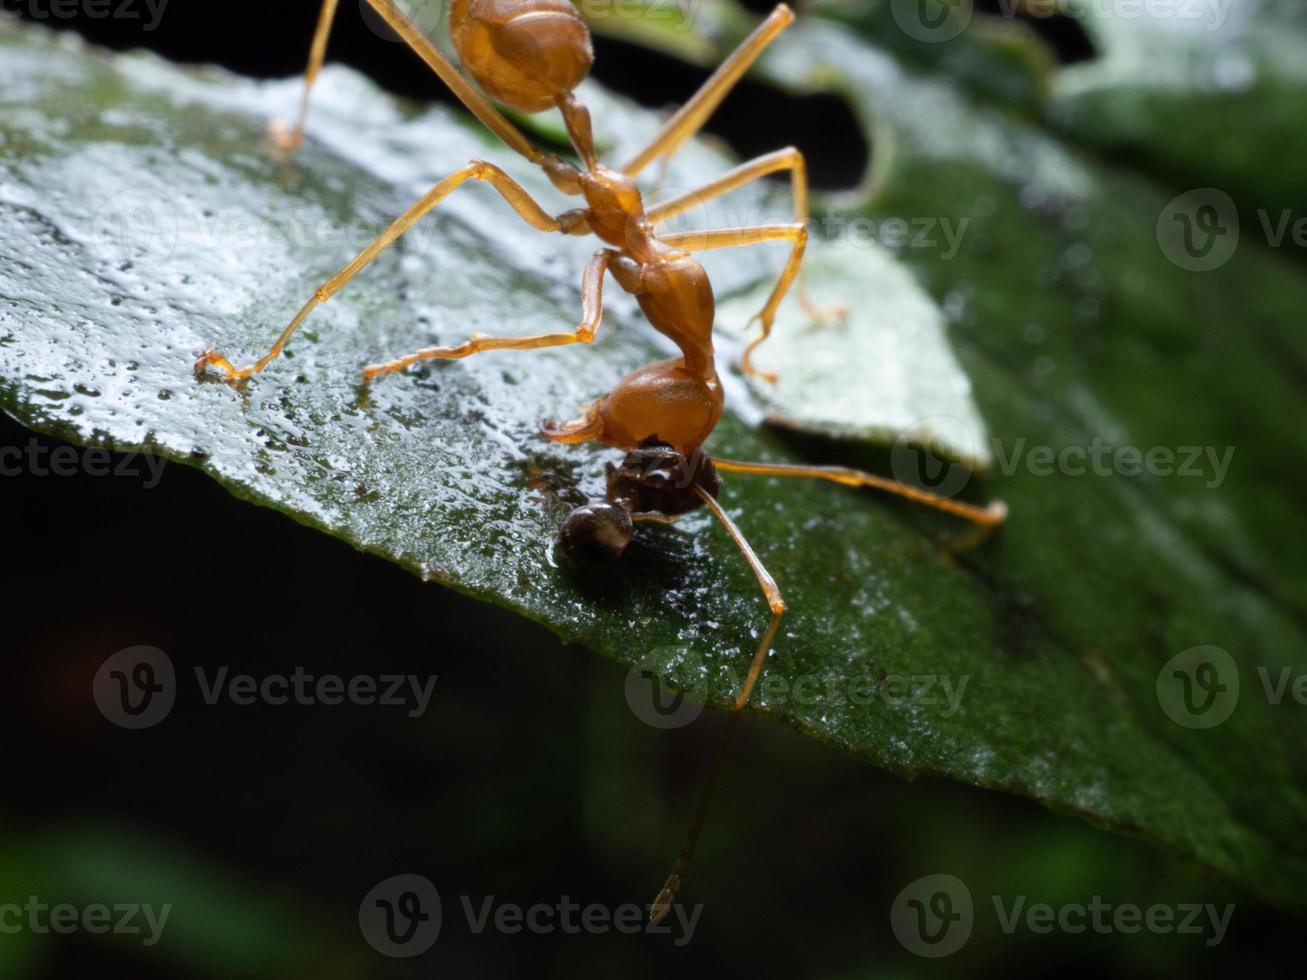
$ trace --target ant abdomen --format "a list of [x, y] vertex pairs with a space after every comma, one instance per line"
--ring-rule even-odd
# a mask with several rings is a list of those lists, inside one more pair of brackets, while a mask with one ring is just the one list
[[493, 99], [521, 112], [539, 112], [553, 107], [586, 77], [594, 60], [590, 33], [570, 0], [453, 0], [450, 12], [451, 38], [464, 67]]

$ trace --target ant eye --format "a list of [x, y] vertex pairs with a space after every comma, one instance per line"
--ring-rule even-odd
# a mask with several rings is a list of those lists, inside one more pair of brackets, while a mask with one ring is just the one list
[[620, 506], [604, 501], [596, 501], [573, 509], [565, 519], [560, 533], [559, 544], [564, 554], [577, 563], [592, 564], [614, 561], [622, 555], [630, 541], [633, 533], [633, 522], [628, 512]]

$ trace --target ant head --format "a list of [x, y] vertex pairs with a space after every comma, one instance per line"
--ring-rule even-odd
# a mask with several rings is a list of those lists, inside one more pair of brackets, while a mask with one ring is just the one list
[[566, 556], [580, 564], [596, 564], [613, 561], [621, 557], [632, 537], [634, 526], [630, 514], [622, 507], [608, 501], [593, 501], [572, 510], [565, 519], [560, 534], [559, 545]]
[[715, 498], [720, 488], [720, 479], [709, 457], [697, 451], [689, 458], [653, 435], [628, 453], [619, 466], [606, 466], [607, 496], [637, 513], [655, 512], [670, 516], [681, 515], [704, 505], [696, 491], [697, 486]]
[[453, 0], [450, 12], [451, 38], [464, 67], [490, 96], [514, 110], [531, 113], [554, 107], [586, 77], [594, 60], [590, 33], [570, 0]]

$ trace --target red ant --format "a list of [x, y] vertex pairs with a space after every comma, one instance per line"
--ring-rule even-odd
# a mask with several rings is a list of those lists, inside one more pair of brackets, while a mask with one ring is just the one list
[[[636, 298], [651, 325], [678, 346], [682, 355], [635, 370], [577, 420], [543, 426], [544, 438], [561, 443], [599, 442], [628, 452], [620, 466], [608, 465], [607, 498], [578, 507], [566, 517], [559, 540], [565, 553], [580, 559], [616, 559], [626, 549], [637, 521], [667, 520], [706, 505], [738, 546], [762, 588], [772, 615], [733, 705], [710, 777], [675, 868], [650, 909], [654, 922], [667, 911], [677, 892], [702, 826], [722, 754], [761, 672], [787, 606], [775, 581], [718, 501], [719, 471], [782, 477], [808, 477], [888, 491], [988, 527], [1001, 524], [1007, 511], [999, 501], [981, 509], [870, 474], [838, 467], [737, 462], [708, 456], [700, 451], [722, 414], [724, 396], [713, 357], [714, 295], [708, 277], [692, 252], [782, 240], [792, 243], [786, 265], [759, 315], [760, 332], [745, 349], [742, 367], [755, 375], [749, 355], [769, 334], [779, 305], [798, 276], [807, 241], [807, 183], [804, 156], [792, 147], [747, 162], [702, 187], [646, 210], [634, 178], [654, 160], [671, 157], [702, 125], [766, 46], [795, 18], [790, 8], [781, 3], [662, 128], [649, 145], [618, 171], [601, 164], [596, 157], [589, 113], [572, 92], [590, 71], [594, 53], [588, 29], [569, 0], [453, 0], [450, 12], [451, 37], [462, 65], [490, 98], [523, 113], [559, 108], [582, 169], [554, 154], [542, 153], [449, 62], [391, 0], [367, 0], [376, 11], [494, 134], [545, 173], [558, 191], [584, 197], [586, 206], [551, 216], [501, 169], [478, 159], [439, 182], [341, 271], [317, 289], [264, 356], [240, 369], [216, 351], [205, 351], [196, 364], [197, 373], [214, 366], [234, 381], [264, 370], [315, 306], [327, 301], [381, 252], [458, 187], [471, 179], [490, 183], [527, 223], [541, 231], [577, 235], [592, 232], [609, 246], [595, 253], [582, 277], [582, 320], [575, 331], [506, 338], [476, 334], [457, 346], [429, 348], [363, 369], [365, 383], [427, 359], [457, 359], [489, 350], [524, 350], [592, 342], [601, 319], [605, 273]], [[658, 223], [772, 173], [790, 173], [794, 202], [793, 223], [659, 235]], [[320, 71], [338, 0], [324, 0], [311, 49], [299, 117], [293, 131], [276, 133], [281, 149], [292, 153], [304, 138], [310, 91]]]

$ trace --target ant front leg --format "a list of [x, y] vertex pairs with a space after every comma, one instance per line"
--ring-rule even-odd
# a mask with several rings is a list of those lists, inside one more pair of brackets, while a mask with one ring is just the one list
[[483, 351], [508, 349], [525, 350], [592, 342], [600, 324], [602, 313], [603, 281], [609, 263], [617, 253], [612, 250], [602, 250], [593, 256], [585, 271], [582, 287], [583, 308], [581, 322], [574, 332], [541, 334], [515, 338], [475, 334], [468, 340], [456, 346], [428, 348], [388, 362], [369, 366], [364, 371], [364, 384], [369, 383], [378, 376], [397, 372], [424, 360], [435, 359], [460, 359]]
[[324, 0], [312, 41], [307, 69], [304, 78], [304, 86], [296, 122], [292, 130], [287, 130], [275, 120], [269, 125], [269, 134], [278, 152], [288, 158], [296, 152], [303, 142], [309, 109], [311, 92], [324, 63], [327, 41], [331, 31], [339, 0]]
[[659, 157], [669, 158], [700, 129], [730, 91], [767, 46], [794, 20], [794, 12], [782, 2], [719, 67], [690, 99], [670, 118], [648, 146], [621, 169], [633, 178]]
[[761, 333], [747, 345], [742, 357], [742, 368], [747, 375], [758, 376], [770, 382], [777, 381], [777, 374], [760, 372], [751, 365], [752, 352], [771, 334], [777, 309], [798, 275], [808, 239], [807, 225], [795, 223], [755, 226], [736, 229], [723, 229], [671, 234], [660, 239], [667, 245], [692, 251], [698, 251], [758, 244], [767, 241], [784, 240], [792, 243], [790, 254], [778, 280], [763, 308], [753, 319], [760, 323]]
[[562, 219], [549, 216], [526, 191], [499, 168], [485, 162], [475, 161], [441, 181], [396, 220], [340, 272], [318, 288], [264, 355], [251, 365], [237, 368], [222, 354], [214, 350], [205, 351], [194, 366], [197, 374], [212, 366], [221, 370], [228, 380], [241, 380], [261, 371], [280, 354], [291, 337], [314, 308], [327, 301], [389, 246], [458, 187], [470, 180], [486, 181], [491, 184], [522, 218], [538, 230], [548, 232], [574, 230], [579, 219], [574, 211]]

